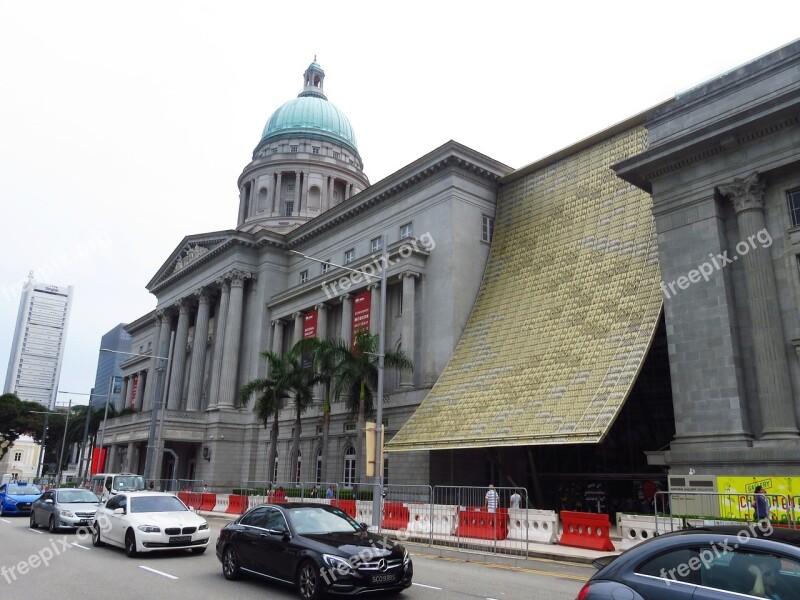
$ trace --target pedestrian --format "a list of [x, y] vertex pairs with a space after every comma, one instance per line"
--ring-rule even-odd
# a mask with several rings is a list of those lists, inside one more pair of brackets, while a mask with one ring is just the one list
[[332, 484], [331, 483], [326, 491], [326, 498], [330, 500], [333, 499], [335, 495], [334, 490], [334, 485]]
[[493, 484], [489, 484], [487, 492], [485, 496], [485, 506], [489, 513], [495, 513], [497, 508], [498, 502], [498, 494], [495, 490]]
[[310, 498], [317, 498], [318, 496], [318, 489], [316, 484], [314, 484], [311, 489], [310, 492]]
[[510, 501], [510, 508], [515, 509], [520, 509], [521, 496], [516, 489], [512, 495], [511, 494]]
[[202, 493], [208, 493], [209, 489], [208, 485], [205, 483], [203, 484]]
[[760, 485], [755, 488], [755, 496], [750, 505], [754, 508], [754, 521], [763, 522], [769, 523], [770, 518], [769, 509], [769, 503], [764, 488]]

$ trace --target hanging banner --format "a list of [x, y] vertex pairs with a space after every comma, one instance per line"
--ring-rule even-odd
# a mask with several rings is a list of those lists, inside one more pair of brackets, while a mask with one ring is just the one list
[[[130, 409], [134, 409], [137, 392], [139, 375], [137, 374], [133, 376], [132, 391], [130, 405]], [[124, 398], [123, 401], [124, 404]]]
[[99, 472], [103, 472], [103, 470], [106, 452], [105, 448], [94, 448], [93, 450], [90, 470], [91, 476]]
[[355, 296], [353, 304], [352, 335], [351, 346], [355, 346], [356, 335], [360, 330], [369, 329], [370, 323], [371, 291], [368, 290]]
[[[308, 312], [304, 315], [303, 336], [304, 339], [317, 337], [318, 310], [313, 310]], [[304, 368], [309, 368], [313, 362], [310, 354], [303, 354], [301, 363]]]

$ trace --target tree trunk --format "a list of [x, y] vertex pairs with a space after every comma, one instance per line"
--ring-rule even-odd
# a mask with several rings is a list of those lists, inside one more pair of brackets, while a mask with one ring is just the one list
[[301, 417], [299, 405], [297, 406], [293, 440], [290, 462], [290, 481], [297, 483], [301, 480], [300, 479], [297, 474], [297, 465], [299, 452], [301, 428]]
[[364, 457], [365, 419], [365, 388], [366, 382], [362, 379], [360, 386], [359, 404], [356, 434], [356, 461], [355, 482], [361, 482], [366, 477], [366, 473]]
[[266, 482], [272, 482], [274, 471], [274, 467], [277, 454], [277, 441], [279, 428], [278, 413], [276, 410], [271, 428], [271, 435], [267, 463]]
[[321, 482], [328, 482], [328, 475], [327, 471], [328, 463], [329, 430], [330, 426], [331, 411], [330, 396], [330, 387], [332, 383], [331, 381], [325, 388], [325, 393], [323, 403], [323, 434], [321, 453]]

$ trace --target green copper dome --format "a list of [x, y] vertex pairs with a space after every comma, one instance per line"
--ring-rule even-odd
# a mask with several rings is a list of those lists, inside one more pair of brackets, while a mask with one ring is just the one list
[[344, 113], [327, 100], [317, 96], [301, 96], [287, 102], [277, 109], [269, 119], [263, 131], [260, 145], [269, 140], [300, 136], [321, 139], [326, 139], [349, 148], [358, 156], [356, 138], [352, 126]]

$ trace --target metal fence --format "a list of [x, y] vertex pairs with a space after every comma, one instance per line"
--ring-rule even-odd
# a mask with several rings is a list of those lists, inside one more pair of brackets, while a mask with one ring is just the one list
[[[722, 524], [747, 523], [755, 523], [754, 504], [755, 497], [752, 493], [724, 492], [665, 491], [657, 491], [654, 497], [653, 505], [657, 528], [660, 522], [669, 524], [667, 529], [672, 529], [678, 524], [682, 527]], [[797, 507], [800, 496], [789, 497], [779, 494], [767, 494], [771, 523], [794, 528], [798, 527], [797, 516]], [[659, 521], [658, 516], [669, 516], [671, 519]]]

